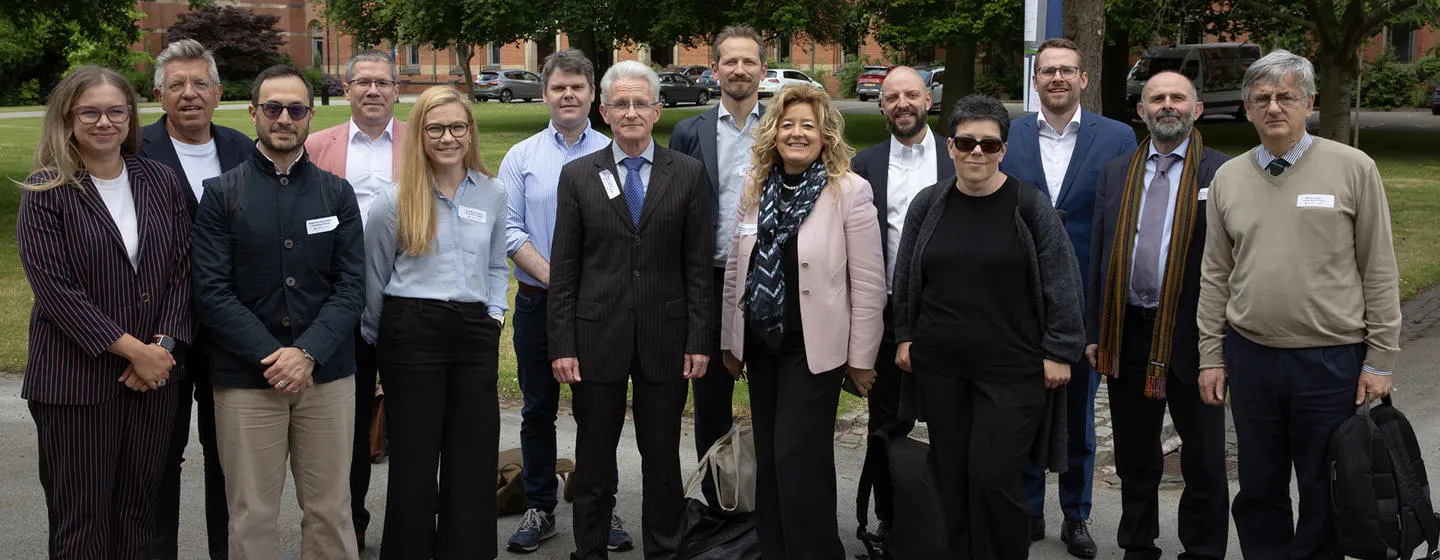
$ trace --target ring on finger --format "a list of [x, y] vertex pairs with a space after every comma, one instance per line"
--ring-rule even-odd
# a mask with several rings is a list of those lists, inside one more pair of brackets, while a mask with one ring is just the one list
[[276, 386], [280, 389], [286, 389], [288, 385], [288, 381], [283, 381], [278, 382]]

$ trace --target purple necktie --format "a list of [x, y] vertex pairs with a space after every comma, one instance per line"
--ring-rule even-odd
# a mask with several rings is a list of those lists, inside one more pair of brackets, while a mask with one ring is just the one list
[[1161, 285], [1159, 274], [1159, 256], [1165, 226], [1164, 222], [1167, 211], [1170, 185], [1168, 170], [1180, 157], [1174, 153], [1162, 156], [1155, 156], [1156, 171], [1145, 192], [1145, 200], [1142, 207], [1137, 236], [1137, 241], [1132, 277], [1132, 290], [1138, 295], [1142, 305], [1149, 307], [1159, 303], [1158, 295]]

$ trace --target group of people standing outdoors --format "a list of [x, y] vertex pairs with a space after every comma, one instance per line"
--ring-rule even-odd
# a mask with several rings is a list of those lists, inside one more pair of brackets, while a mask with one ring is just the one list
[[[360, 51], [345, 65], [349, 121], [310, 135], [314, 91], [299, 71], [278, 65], [255, 77], [249, 111], [259, 141], [210, 121], [222, 88], [212, 55], [195, 41], [173, 41], [157, 60], [155, 87], [166, 114], [141, 129], [132, 86], [109, 68], [73, 70], [51, 94], [32, 175], [24, 182], [17, 229], [21, 261], [35, 293], [24, 390], [37, 430], [53, 558], [176, 558], [180, 467], [193, 409], [199, 417], [210, 558], [279, 558], [278, 515], [288, 462], [300, 504], [303, 559], [354, 559], [367, 544], [368, 430], [378, 377], [388, 405], [391, 455], [381, 558], [494, 558], [499, 547], [491, 485], [500, 428], [496, 386], [510, 275], [518, 281], [511, 326], [523, 399], [521, 434], [526, 509], [505, 548], [530, 553], [557, 534], [556, 420], [561, 385], [570, 385], [576, 424], [572, 559], [594, 560], [635, 546], [616, 510], [616, 449], [629, 408], [642, 458], [642, 544], [646, 558], [675, 558], [682, 542], [681, 416], [693, 388], [697, 457], [730, 429], [735, 379], [747, 380], [756, 446], [756, 528], [763, 558], [842, 559], [832, 430], [842, 382], [869, 399], [871, 429], [905, 434], [918, 418], [928, 422], [947, 558], [1018, 559], [1046, 535], [1044, 471], [1060, 472], [1061, 538], [1072, 556], [1097, 556], [1089, 525], [1095, 444], [1093, 400], [1102, 377], [1108, 385], [1123, 509], [1116, 541], [1128, 560], [1158, 558], [1161, 417], [1168, 406], [1185, 448], [1179, 521], [1183, 558], [1225, 558], [1231, 509], [1225, 472], [1223, 407], [1229, 386], [1239, 444], [1240, 489], [1233, 510], [1245, 558], [1336, 558], [1322, 461], [1327, 436], [1359, 401], [1388, 394], [1399, 334], [1398, 283], [1385, 195], [1375, 164], [1361, 152], [1304, 132], [1314, 98], [1314, 71], [1306, 59], [1278, 50], [1253, 64], [1244, 78], [1245, 108], [1262, 144], [1235, 159], [1205, 146], [1193, 123], [1204, 111], [1188, 78], [1167, 71], [1149, 79], [1137, 108], [1150, 136], [1078, 107], [1088, 79], [1078, 47], [1061, 38], [1040, 45], [1033, 78], [1042, 111], [1015, 119], [994, 98], [965, 96], [933, 129], [925, 121], [932, 99], [916, 70], [898, 66], [886, 76], [880, 100], [891, 138], [857, 154], [844, 140], [844, 119], [822, 89], [788, 86], [763, 106], [764, 41], [750, 28], [726, 28], [712, 45], [721, 103], [676, 125], [667, 149], [653, 139], [661, 111], [658, 75], [640, 62], [617, 62], [597, 82], [591, 62], [574, 49], [549, 55], [540, 73], [549, 126], [510, 149], [495, 175], [481, 161], [478, 124], [463, 93], [444, 85], [423, 92], [404, 123], [393, 116], [399, 76], [386, 52]], [[878, 483], [880, 533], [893, 529], [893, 493]], [[592, 128], [587, 112], [597, 96], [613, 140]], [[1288, 487], [1292, 466], [1300, 486], [1300, 521], [1292, 523]], [[714, 481], [702, 493], [715, 506]]]

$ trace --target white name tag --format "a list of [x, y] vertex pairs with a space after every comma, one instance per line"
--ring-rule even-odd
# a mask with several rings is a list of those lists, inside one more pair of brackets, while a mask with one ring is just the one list
[[749, 174], [752, 169], [752, 165], [747, 163], [738, 167], [736, 171], [738, 176], [743, 177]]
[[753, 223], [742, 223], [738, 224], [737, 223], [736, 236], [753, 236], [758, 234], [758, 225]]
[[1209, 188], [1205, 187], [1206, 188], [1200, 188], [1198, 192], [1198, 200], [1203, 201], [1208, 200]]
[[335, 215], [327, 217], [308, 220], [306, 221], [307, 234], [311, 235], [328, 232], [332, 231], [338, 227], [339, 221]]
[[468, 221], [477, 222], [482, 224], [487, 223], [488, 215], [486, 211], [460, 205], [458, 208], [460, 217], [464, 220]]
[[620, 192], [617, 180], [614, 175], [609, 169], [600, 171], [599, 176], [608, 198], [613, 199], [619, 196]]
[[1326, 194], [1303, 194], [1297, 196], [1297, 208], [1334, 208], [1335, 199], [1334, 195]]

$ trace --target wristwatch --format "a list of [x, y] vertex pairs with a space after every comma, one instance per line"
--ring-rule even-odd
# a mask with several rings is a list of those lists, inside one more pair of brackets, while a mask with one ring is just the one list
[[164, 349], [168, 352], [174, 353], [177, 343], [175, 339], [166, 335], [155, 335], [152, 339], [152, 343]]
[[319, 363], [305, 348], [296, 346], [296, 348], [301, 351], [304, 357], [308, 359], [314, 363]]

